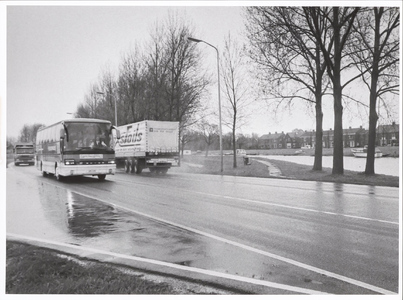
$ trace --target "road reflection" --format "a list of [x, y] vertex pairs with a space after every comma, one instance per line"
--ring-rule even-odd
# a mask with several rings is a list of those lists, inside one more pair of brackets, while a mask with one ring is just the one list
[[116, 210], [111, 206], [88, 198], [70, 191], [66, 189], [67, 197], [67, 219], [69, 232], [77, 237], [93, 237], [101, 235], [99, 234], [110, 232], [116, 230], [117, 222], [119, 222], [119, 217]]

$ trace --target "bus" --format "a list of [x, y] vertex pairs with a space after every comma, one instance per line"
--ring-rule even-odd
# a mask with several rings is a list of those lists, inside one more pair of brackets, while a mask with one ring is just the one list
[[34, 144], [32, 143], [19, 143], [14, 146], [14, 151], [13, 149], [14, 155], [14, 165], [16, 166], [20, 166], [18, 165], [23, 164], [34, 165], [35, 161], [35, 153]]
[[37, 133], [36, 142], [36, 153], [35, 157], [37, 169], [45, 176], [49, 174], [53, 174], [59, 182], [66, 176], [78, 176], [87, 175], [98, 176], [99, 180], [104, 180], [107, 175], [114, 175], [116, 170], [114, 144], [112, 131], [116, 130], [116, 138], [120, 139], [120, 134], [117, 128], [109, 121], [97, 119], [90, 119], [80, 118], [64, 120], [49, 126], [40, 128]]

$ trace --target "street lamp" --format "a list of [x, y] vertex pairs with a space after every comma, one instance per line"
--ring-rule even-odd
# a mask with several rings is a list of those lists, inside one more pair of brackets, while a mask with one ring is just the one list
[[186, 38], [192, 42], [198, 43], [201, 42], [206, 44], [215, 49], [217, 54], [217, 60], [218, 80], [218, 92], [219, 112], [219, 140], [220, 148], [221, 168], [221, 172], [223, 172], [223, 156], [222, 137], [222, 129], [221, 112], [221, 108], [220, 89], [220, 77], [219, 58], [219, 52], [217, 48], [209, 43], [205, 41], [198, 39], [190, 37]]
[[81, 116], [80, 115], [75, 113], [67, 112], [66, 114], [72, 115], [72, 117], [77, 118], [81, 118]]
[[[114, 105], [115, 121], [115, 126], [119, 126], [117, 124], [117, 108], [116, 97], [112, 97], [114, 98]], [[101, 94], [104, 95], [105, 93], [97, 91], [97, 94]], [[112, 94], [111, 96], [113, 96]]]

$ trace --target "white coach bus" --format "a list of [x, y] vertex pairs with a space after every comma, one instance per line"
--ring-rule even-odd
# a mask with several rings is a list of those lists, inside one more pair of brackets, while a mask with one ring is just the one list
[[120, 133], [110, 122], [105, 120], [80, 118], [64, 120], [49, 126], [40, 128], [37, 133], [36, 142], [36, 150], [35, 157], [37, 169], [42, 172], [43, 177], [53, 173], [58, 181], [65, 176], [90, 175], [94, 176], [97, 175], [100, 180], [104, 180], [107, 174], [113, 175], [116, 171], [115, 152], [113, 148], [114, 144], [112, 130], [116, 130], [116, 137], [120, 139]]

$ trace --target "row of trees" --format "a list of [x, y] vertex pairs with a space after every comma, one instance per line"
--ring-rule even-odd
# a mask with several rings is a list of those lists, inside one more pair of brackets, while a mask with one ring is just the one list
[[36, 139], [36, 135], [39, 128], [45, 125], [40, 123], [39, 123], [36, 123], [32, 124], [24, 124], [20, 131], [20, 133], [17, 139], [10, 137], [7, 138], [7, 142], [14, 144], [18, 141], [23, 142], [30, 142], [35, 143]]
[[365, 174], [374, 174], [374, 159], [378, 101], [384, 101], [386, 93], [398, 95], [399, 85], [399, 37], [400, 13], [398, 7], [376, 7], [372, 8], [360, 7], [247, 7], [245, 12], [248, 41], [248, 54], [257, 66], [256, 73], [260, 81], [260, 90], [267, 96], [281, 104], [289, 104], [296, 99], [314, 103], [316, 114], [316, 142], [314, 170], [322, 170], [322, 125], [323, 121], [322, 100], [327, 93], [333, 95], [334, 121], [334, 141], [333, 174], [343, 174], [343, 104], [356, 100], [343, 93], [350, 84], [361, 80], [362, 85], [369, 90], [369, 100], [362, 104], [369, 107], [369, 128], [368, 151]]
[[[188, 40], [187, 37], [197, 36], [189, 22], [170, 12], [165, 22], [156, 24], [143, 50], [138, 46], [122, 56], [118, 74], [114, 76], [110, 70], [103, 70], [98, 83], [91, 85], [83, 103], [79, 104], [76, 113], [76, 117], [91, 117], [107, 119], [115, 123], [115, 101], [117, 106], [117, 125], [132, 123], [146, 119], [165, 121], [179, 121], [181, 126], [182, 147], [186, 141], [185, 130], [191, 131], [195, 128], [211, 126], [210, 130], [217, 125], [217, 113], [216, 109], [209, 108], [209, 88], [216, 80], [212, 80], [211, 69], [209, 73], [202, 66], [203, 58], [200, 52], [204, 49]], [[247, 58], [241, 45], [228, 34], [225, 40], [225, 46], [220, 60], [223, 101], [222, 105], [223, 117], [223, 124], [229, 128], [234, 140], [238, 130], [246, 121], [246, 107], [254, 100], [250, 95], [251, 86], [247, 79]], [[234, 168], [237, 161], [234, 157]], [[213, 141], [206, 141], [211, 145]]]
[[171, 12], [165, 22], [155, 24], [155, 28], [150, 35], [150, 40], [146, 42], [143, 51], [138, 45], [132, 50], [122, 56], [118, 74], [114, 76], [110, 70], [103, 70], [98, 83], [92, 85], [83, 102], [77, 108], [76, 117], [92, 117], [109, 120], [115, 123], [114, 111], [116, 100], [118, 125], [131, 123], [147, 119], [165, 121], [179, 121], [183, 129], [190, 124], [194, 123], [198, 115], [205, 107], [203, 99], [208, 97], [207, 87], [209, 83], [209, 76], [201, 67], [202, 58], [200, 50], [186, 38], [194, 34], [190, 23]]

